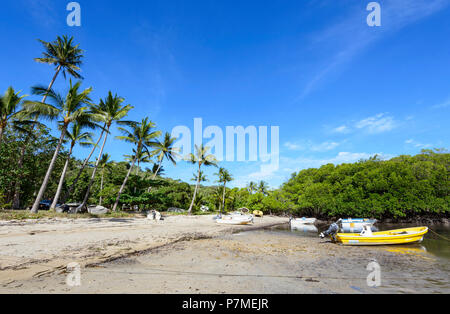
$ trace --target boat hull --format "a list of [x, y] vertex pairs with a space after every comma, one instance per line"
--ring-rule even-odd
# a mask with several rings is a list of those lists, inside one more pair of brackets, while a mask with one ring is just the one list
[[419, 227], [415, 228], [410, 228], [393, 230], [373, 233], [371, 236], [362, 236], [359, 234], [350, 234], [338, 233], [336, 236], [336, 241], [344, 245], [360, 246], [381, 245], [391, 245], [413, 243], [422, 241], [424, 236], [428, 231], [428, 227]]
[[253, 216], [249, 215], [244, 215], [232, 214], [234, 215], [225, 216], [216, 220], [217, 225], [218, 224], [233, 225], [244, 225], [253, 224], [254, 218]]
[[294, 228], [300, 228], [306, 225], [314, 225], [316, 221], [316, 218], [300, 218], [296, 219], [292, 219], [290, 222], [291, 227]]

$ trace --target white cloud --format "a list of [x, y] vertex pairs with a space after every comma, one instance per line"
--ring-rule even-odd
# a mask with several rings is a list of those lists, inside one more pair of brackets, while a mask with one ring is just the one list
[[295, 151], [304, 149], [304, 147], [298, 144], [293, 143], [289, 142], [287, 142], [283, 145], [290, 150]]
[[438, 109], [445, 108], [450, 106], [450, 98], [448, 99], [447, 100], [443, 102], [433, 106], [432, 108], [434, 109]]
[[426, 144], [420, 143], [412, 139], [410, 139], [405, 141], [405, 144], [411, 145], [417, 148], [425, 149], [426, 148], [431, 148], [434, 146], [431, 144]]
[[333, 142], [325, 142], [317, 145], [313, 145], [311, 148], [312, 151], [321, 152], [329, 151], [334, 149], [341, 145], [339, 144], [341, 143]]
[[345, 134], [350, 132], [350, 128], [344, 125], [341, 126], [336, 128], [331, 131], [334, 133], [340, 133]]
[[386, 116], [385, 114], [378, 114], [378, 115], [364, 119], [356, 123], [355, 126], [358, 129], [364, 129], [373, 134], [385, 132], [390, 131], [396, 127], [396, 123], [394, 119], [390, 116]]
[[305, 141], [298, 143], [286, 142], [284, 145], [288, 150], [293, 151], [297, 151], [308, 150], [316, 152], [324, 152], [332, 150], [340, 146], [342, 144], [336, 142], [328, 141], [321, 143], [317, 144], [312, 142], [313, 141]]

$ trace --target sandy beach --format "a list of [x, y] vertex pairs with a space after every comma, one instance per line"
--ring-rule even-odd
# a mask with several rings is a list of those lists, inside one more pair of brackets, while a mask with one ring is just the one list
[[[106, 219], [51, 220], [35, 222], [0, 222], [1, 269], [0, 274], [0, 293], [208, 293], [220, 294], [281, 293], [450, 293], [448, 262], [442, 260], [418, 246], [392, 247], [345, 247], [320, 239], [313, 235], [304, 237], [279, 231], [273, 227], [288, 223], [286, 218], [268, 217], [257, 219], [253, 226], [222, 226], [214, 224], [211, 216], [172, 216], [160, 222], [151, 222], [144, 219]], [[372, 261], [377, 261], [382, 267], [382, 286], [374, 288], [368, 287], [366, 278], [370, 272], [365, 268]], [[66, 285], [67, 265], [74, 262], [81, 266], [81, 286], [73, 287]]]
[[243, 230], [249, 230], [287, 223], [289, 219], [273, 217], [256, 218], [253, 226], [222, 226], [214, 223], [211, 216], [170, 216], [159, 222], [151, 221], [141, 218], [107, 219], [48, 219], [36, 221], [31, 220], [23, 221], [0, 221], [0, 286], [18, 280], [25, 280], [41, 276], [65, 269], [68, 264], [74, 262], [78, 263], [83, 267], [112, 260], [175, 243], [181, 241], [214, 237]]

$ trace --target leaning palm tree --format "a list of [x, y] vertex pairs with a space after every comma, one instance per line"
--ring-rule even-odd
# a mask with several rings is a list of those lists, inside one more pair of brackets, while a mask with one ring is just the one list
[[136, 152], [136, 149], [133, 149], [133, 155], [124, 155], [126, 161], [131, 162], [136, 158], [137, 167], [136, 168], [136, 175], [139, 175], [140, 169], [140, 164], [144, 163], [148, 163], [152, 162], [152, 160], [149, 152], [145, 151], [142, 151], [139, 153]]
[[41, 102], [29, 101], [24, 102], [24, 108], [30, 115], [35, 117], [39, 116], [51, 120], [59, 120], [61, 131], [60, 138], [44, 179], [31, 211], [36, 214], [45, 192], [59, 153], [65, 137], [67, 129], [72, 122], [81, 121], [85, 121], [90, 119], [90, 115], [87, 111], [91, 105], [91, 100], [89, 96], [93, 88], [86, 89], [80, 93], [81, 81], [73, 85], [71, 80], [69, 90], [65, 98], [59, 94], [52, 90], [48, 91], [45, 87], [33, 87], [33, 93], [37, 95], [47, 95], [50, 100], [53, 104], [49, 104]]
[[66, 132], [66, 136], [70, 143], [69, 153], [68, 154], [66, 160], [60, 179], [58, 186], [57, 191], [53, 199], [53, 201], [50, 207], [50, 210], [55, 210], [59, 200], [65, 179], [67, 172], [71, 156], [74, 148], [76, 144], [78, 144], [83, 147], [87, 147], [93, 145], [92, 140], [92, 133], [88, 132], [83, 132], [82, 130], [84, 126], [82, 121], [72, 124], [71, 131], [67, 130]]
[[89, 163], [89, 162], [91, 158], [98, 146], [101, 140], [102, 139], [106, 129], [105, 123], [102, 127], [98, 126], [102, 131], [96, 142], [93, 146], [89, 154], [85, 159], [82, 165], [78, 171], [77, 175], [66, 193], [62, 198], [62, 202], [65, 203], [66, 201], [72, 193], [82, 174], [85, 169]]
[[103, 198], [102, 198], [101, 194], [103, 190], [104, 180], [104, 176], [105, 170], [110, 170], [112, 162], [111, 164], [110, 160], [111, 156], [108, 154], [104, 154], [101, 159], [99, 165], [99, 166], [101, 170], [101, 182], [100, 189], [99, 206], [102, 206], [102, 202]]
[[117, 96], [118, 95], [113, 96], [111, 90], [105, 100], [100, 100], [100, 104], [92, 106], [91, 113], [95, 116], [96, 120], [100, 121], [104, 123], [106, 128], [105, 133], [104, 139], [95, 165], [88, 186], [85, 196], [82, 203], [76, 210], [77, 212], [83, 210], [87, 207], [87, 203], [90, 195], [90, 193], [103, 152], [108, 136], [111, 127], [114, 122], [117, 122], [123, 119], [133, 107], [130, 105], [123, 106], [124, 98]]
[[9, 87], [3, 96], [0, 97], [0, 147], [2, 143], [4, 130], [10, 123], [14, 129], [21, 129], [20, 123], [21, 121], [20, 117], [23, 112], [19, 110], [21, 104], [26, 95], [20, 97], [20, 91], [16, 92], [12, 87]]
[[125, 135], [116, 137], [118, 139], [135, 145], [135, 154], [130, 168], [126, 176], [120, 189], [113, 208], [113, 211], [116, 211], [120, 200], [120, 197], [124, 190], [132, 170], [136, 162], [137, 157], [140, 153], [144, 151], [149, 152], [149, 147], [154, 147], [156, 143], [155, 139], [161, 135], [161, 131], [153, 131], [156, 125], [146, 117], [140, 123], [136, 122], [119, 122], [119, 124], [126, 126], [130, 129], [119, 127], [119, 130]]
[[174, 147], [174, 143], [178, 138], [171, 137], [171, 133], [165, 133], [164, 139], [162, 142], [158, 141], [154, 149], [151, 154], [157, 156], [158, 162], [158, 167], [154, 173], [153, 181], [155, 179], [161, 169], [164, 158], [170, 161], [176, 166], [176, 158], [179, 157], [179, 148]]
[[[75, 45], [71, 36], [70, 40], [67, 36], [59, 37], [53, 42], [47, 42], [39, 40], [43, 45], [45, 50], [41, 58], [35, 58], [34, 60], [39, 63], [49, 64], [55, 66], [55, 73], [47, 89], [48, 93], [51, 90], [59, 74], [62, 69], [65, 79], [66, 77], [66, 72], [77, 79], [82, 79], [81, 75], [78, 73], [82, 64], [83, 52], [79, 47], [79, 45]], [[21, 179], [20, 175], [15, 184], [15, 191], [13, 205], [14, 210], [20, 208], [20, 195]], [[22, 168], [26, 150], [27, 144], [31, 138], [29, 135], [24, 141], [23, 144], [18, 162], [18, 169]], [[45, 104], [47, 97], [47, 93], [45, 93], [41, 102]], [[37, 121], [39, 117], [35, 116], [34, 121]], [[34, 129], [34, 125], [31, 129], [31, 134]]]
[[165, 169], [164, 166], [160, 166], [159, 164], [155, 163], [154, 163], [151, 169], [148, 169], [147, 167], [147, 171], [150, 171], [153, 175], [153, 177], [155, 173], [156, 174], [160, 176], [164, 174], [165, 173]]
[[190, 154], [186, 156], [186, 160], [190, 163], [195, 165], [196, 163], [198, 166], [198, 171], [197, 180], [192, 201], [188, 211], [189, 214], [191, 214], [194, 205], [200, 182], [201, 176], [201, 166], [212, 166], [217, 167], [217, 161], [214, 155], [207, 153], [210, 149], [209, 147], [205, 147], [203, 144], [199, 146], [195, 144], [195, 154]]
[[221, 183], [223, 183], [223, 192], [221, 208], [219, 208], [219, 212], [221, 213], [223, 207], [224, 212], [225, 210], [225, 204], [226, 188], [226, 184], [229, 182], [233, 181], [233, 179], [229, 172], [224, 168], [220, 167], [222, 168], [219, 168], [219, 172], [214, 175], [217, 175], [219, 178], [218, 182]]

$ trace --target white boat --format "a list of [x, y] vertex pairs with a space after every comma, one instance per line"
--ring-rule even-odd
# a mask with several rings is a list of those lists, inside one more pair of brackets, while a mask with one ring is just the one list
[[235, 225], [245, 225], [252, 224], [254, 219], [253, 215], [246, 215], [239, 213], [232, 213], [234, 214], [223, 216], [221, 217], [216, 220], [216, 223], [220, 224]]
[[314, 225], [316, 221], [316, 218], [310, 218], [303, 217], [303, 218], [290, 219], [290, 224], [291, 228], [301, 228], [306, 225]]
[[291, 226], [291, 230], [296, 231], [298, 231], [306, 233], [313, 233], [317, 234], [319, 230], [318, 229], [315, 225], [307, 224], [302, 224], [304, 225], [295, 226]]
[[359, 219], [350, 218], [346, 219], [341, 219], [337, 221], [338, 225], [340, 225], [341, 229], [342, 232], [347, 233], [359, 233], [363, 231], [363, 227], [366, 225], [370, 225], [373, 232], [375, 232], [378, 230], [373, 226], [377, 221], [376, 219]]

